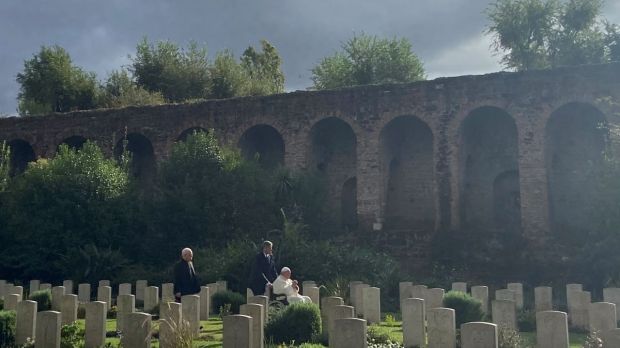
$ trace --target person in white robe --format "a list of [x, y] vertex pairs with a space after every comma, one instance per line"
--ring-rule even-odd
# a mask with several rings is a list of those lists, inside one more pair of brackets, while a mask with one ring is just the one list
[[276, 295], [285, 295], [289, 304], [301, 302], [306, 303], [312, 303], [311, 299], [307, 296], [303, 296], [299, 294], [299, 287], [297, 281], [290, 278], [292, 274], [291, 269], [287, 267], [283, 267], [279, 275], [272, 285], [273, 293]]

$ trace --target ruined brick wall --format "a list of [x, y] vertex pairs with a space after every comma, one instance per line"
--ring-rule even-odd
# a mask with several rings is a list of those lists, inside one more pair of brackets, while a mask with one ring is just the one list
[[[549, 139], [546, 131], [549, 118], [565, 105], [584, 105], [598, 111], [610, 125], [620, 125], [620, 107], [600, 98], [612, 97], [620, 101], [620, 63], [567, 69], [445, 78], [402, 85], [368, 86], [331, 91], [299, 92], [263, 97], [253, 97], [206, 101], [199, 103], [89, 111], [28, 118], [0, 119], [0, 139], [15, 141], [21, 139], [27, 154], [30, 145], [34, 155], [24, 159], [51, 156], [64, 140], [76, 136], [97, 141], [111, 156], [113, 147], [125, 133], [148, 139], [155, 159], [166, 157], [173, 143], [188, 130], [195, 128], [214, 129], [223, 143], [237, 146], [246, 132], [256, 125], [266, 125], [281, 137], [284, 165], [296, 169], [317, 165], [313, 156], [311, 131], [322, 119], [335, 118], [347, 125], [355, 139], [355, 158], [342, 158], [344, 152], [334, 153], [329, 162], [331, 204], [339, 205], [345, 180], [355, 178], [356, 195], [351, 194], [349, 181], [346, 201], [356, 197], [359, 228], [383, 238], [389, 244], [410, 248], [421, 245], [438, 229], [461, 229], [464, 206], [464, 158], [472, 154], [486, 161], [500, 161], [487, 167], [474, 167], [465, 179], [478, 188], [473, 202], [482, 206], [485, 220], [495, 213], [484, 211], [492, 208], [495, 193], [518, 191], [523, 233], [533, 241], [542, 241], [551, 233], [549, 188], [559, 182], [560, 187], [574, 187], [579, 178], [556, 178], [562, 166], [552, 167], [546, 159], [553, 148], [561, 148], [564, 143]], [[493, 108], [513, 120], [516, 130], [509, 154], [493, 156], [474, 146], [478, 131], [464, 132], [464, 121], [481, 109]], [[382, 138], [389, 124], [401, 116], [408, 116], [412, 123], [425, 126], [399, 129], [397, 138]], [[391, 231], [386, 215], [387, 207], [405, 222]], [[395, 158], [394, 151], [399, 151], [401, 170], [390, 171], [390, 163]], [[497, 138], [482, 146], [505, 146]], [[513, 169], [516, 161], [517, 172], [500, 178], [502, 173]], [[580, 154], [574, 150], [565, 160]], [[580, 130], [576, 128], [572, 135], [579, 138]], [[418, 132], [426, 127], [429, 132]], [[391, 150], [385, 151], [389, 142]]]

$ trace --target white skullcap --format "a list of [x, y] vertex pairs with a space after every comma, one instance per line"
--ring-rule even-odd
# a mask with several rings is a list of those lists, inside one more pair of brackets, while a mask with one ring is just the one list
[[280, 273], [282, 274], [286, 272], [291, 272], [291, 269], [287, 267], [284, 267], [282, 268]]

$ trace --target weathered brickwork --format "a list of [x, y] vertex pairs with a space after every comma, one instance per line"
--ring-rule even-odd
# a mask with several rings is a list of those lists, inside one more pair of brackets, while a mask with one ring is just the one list
[[[148, 164], [167, 155], [173, 143], [197, 128], [214, 129], [223, 143], [242, 147], [247, 155], [258, 151], [267, 164], [282, 163], [293, 169], [309, 168], [323, 170], [329, 178], [330, 205], [351, 225], [351, 201], [356, 200], [359, 230], [375, 234], [389, 244], [400, 244], [408, 248], [423, 244], [439, 229], [459, 229], [469, 224], [495, 226], [499, 220], [520, 222], [524, 236], [535, 242], [543, 242], [555, 225], [562, 225], [575, 209], [575, 202], [585, 197], [579, 189], [587, 178], [584, 167], [600, 160], [600, 137], [591, 125], [602, 123], [620, 125], [620, 107], [607, 99], [620, 101], [620, 63], [555, 70], [456, 77], [402, 85], [368, 86], [331, 91], [299, 92], [270, 96], [207, 101], [199, 103], [89, 111], [28, 118], [0, 119], [0, 138], [15, 144], [16, 163], [52, 155], [63, 141], [79, 143], [85, 139], [95, 140], [112, 156], [114, 145], [128, 133], [131, 146], [146, 163], [138, 171], [154, 170]], [[619, 144], [612, 134], [611, 144]]]

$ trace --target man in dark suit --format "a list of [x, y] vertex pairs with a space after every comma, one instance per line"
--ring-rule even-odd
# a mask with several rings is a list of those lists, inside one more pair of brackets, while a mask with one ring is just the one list
[[176, 299], [180, 302], [181, 297], [185, 295], [195, 294], [200, 292], [200, 287], [198, 279], [192, 262], [193, 258], [193, 254], [192, 250], [188, 248], [183, 248], [181, 255], [181, 260], [174, 266], [174, 291]]
[[251, 273], [250, 275], [249, 286], [255, 296], [261, 295], [265, 294], [266, 286], [270, 285], [278, 276], [273, 255], [273, 243], [269, 241], [265, 241], [263, 244], [262, 251], [257, 254], [254, 260]]

